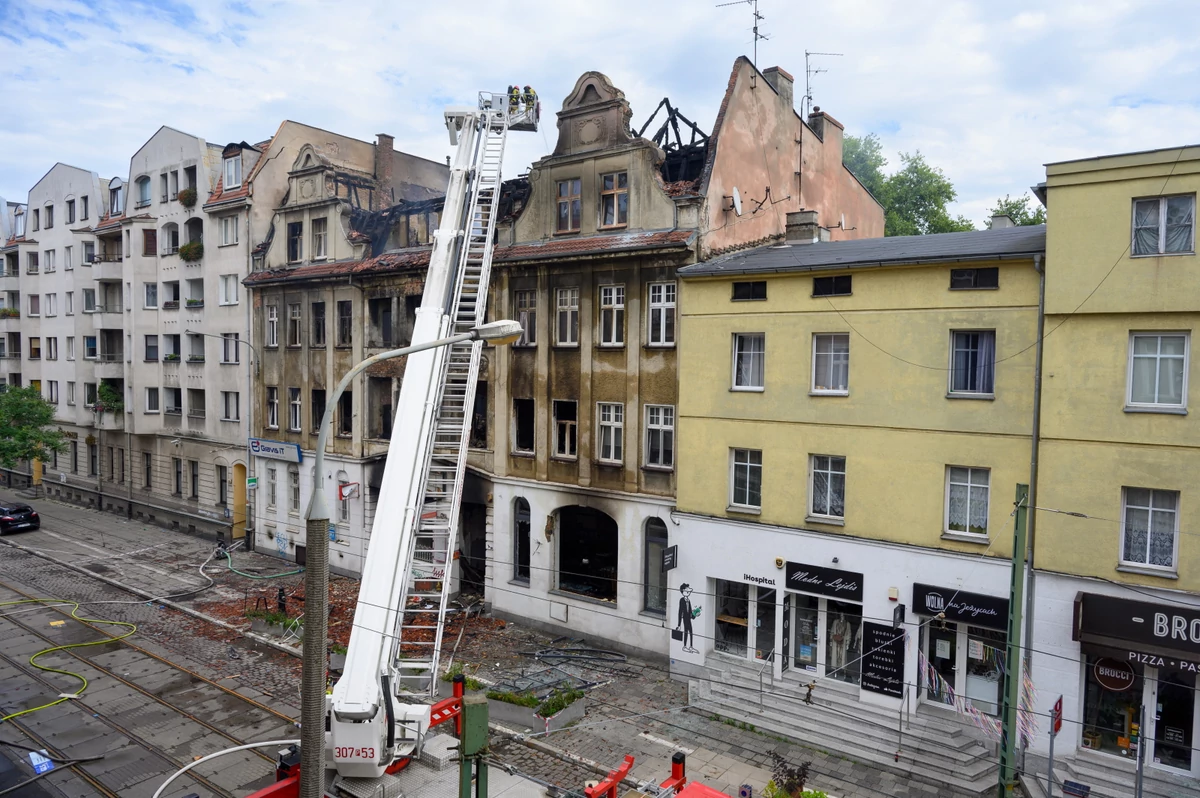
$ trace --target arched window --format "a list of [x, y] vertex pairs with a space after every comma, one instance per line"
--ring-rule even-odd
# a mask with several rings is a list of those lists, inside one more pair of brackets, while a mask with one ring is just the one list
[[180, 235], [178, 223], [170, 222], [163, 226], [161, 239], [163, 251], [163, 254], [177, 254], [180, 243]]
[[531, 535], [531, 522], [530, 505], [526, 499], [519, 497], [514, 501], [513, 550], [513, 580], [518, 581], [523, 581], [527, 583], [530, 579]]
[[142, 208], [151, 205], [151, 184], [149, 176], [141, 176], [136, 180], [137, 194], [136, 208]]
[[668, 546], [668, 531], [664, 522], [658, 518], [651, 518], [646, 521], [644, 533], [644, 592], [643, 602], [645, 611], [666, 614], [667, 583], [667, 574], [662, 570], [663, 554]]
[[196, 217], [192, 217], [186, 223], [186, 227], [187, 239], [189, 243], [193, 242], [202, 241], [202, 232], [203, 224], [200, 218]]

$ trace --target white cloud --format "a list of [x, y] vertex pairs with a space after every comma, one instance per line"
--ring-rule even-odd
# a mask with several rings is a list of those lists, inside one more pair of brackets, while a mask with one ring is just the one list
[[[710, 129], [735, 56], [752, 51], [749, 7], [714, 8], [700, 1], [611, 0], [606, 4], [465, 1], [422, 4], [385, 2], [213, 2], [209, 0], [31, 1], [0, 5], [0, 78], [6, 105], [0, 120], [0, 194], [18, 200], [53, 163], [60, 160], [108, 175], [125, 175], [131, 155], [164, 123], [217, 142], [265, 139], [285, 117], [369, 140], [378, 132], [394, 133], [398, 147], [439, 160], [451, 151], [440, 122], [443, 105], [471, 102], [479, 89], [501, 90], [511, 82], [532, 84], [542, 96], [547, 124], [541, 134], [513, 134], [505, 173], [513, 174], [552, 149], [556, 135], [553, 114], [582, 71], [602, 70], [629, 96], [638, 127], [664, 95], [704, 129]], [[797, 77], [797, 99], [804, 94], [804, 49], [844, 53], [817, 60], [828, 72], [814, 76], [814, 99], [856, 134], [878, 131], [894, 166], [899, 152], [920, 149], [953, 180], [961, 196], [956, 210], [981, 222], [991, 201], [1040, 181], [1047, 161], [1187, 143], [1198, 119], [1195, 49], [1186, 37], [1200, 14], [1186, 6], [1121, 2], [980, 4], [963, 0], [927, 1], [858, 0], [820, 6], [761, 0], [762, 30], [772, 37], [759, 45], [760, 65], [779, 64]]]

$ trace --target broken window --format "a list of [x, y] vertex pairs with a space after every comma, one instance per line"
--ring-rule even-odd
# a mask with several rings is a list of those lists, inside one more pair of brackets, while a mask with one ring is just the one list
[[353, 392], [348, 390], [343, 392], [338, 403], [338, 423], [337, 434], [340, 436], [351, 436], [353, 433]]
[[312, 415], [312, 430], [319, 433], [326, 409], [326, 391], [323, 389], [313, 389], [311, 401]]
[[351, 301], [337, 301], [338, 324], [337, 333], [337, 346], [352, 346], [352, 315], [353, 313]]
[[301, 261], [303, 254], [303, 222], [291, 222], [287, 224], [287, 259], [289, 263], [295, 263]]
[[535, 442], [535, 403], [533, 399], [513, 399], [513, 447], [515, 452], [526, 453], [533, 453]]
[[325, 302], [312, 302], [311, 307], [310, 319], [311, 325], [311, 346], [316, 347], [324, 347], [326, 343], [326, 329], [325, 306]]
[[393, 313], [391, 297], [369, 299], [368, 305], [371, 327], [371, 341], [373, 345], [391, 347], [394, 342]]
[[558, 181], [557, 221], [556, 232], [575, 232], [580, 230], [581, 208], [581, 181], [577, 179]]
[[368, 384], [369, 420], [368, 437], [384, 439], [389, 438], [392, 432], [393, 412], [393, 387], [391, 378], [369, 377]]
[[579, 298], [579, 287], [557, 288], [557, 336], [556, 343], [561, 346], [578, 346]]
[[600, 346], [617, 347], [624, 345], [625, 288], [622, 284], [600, 287]]
[[619, 403], [602, 403], [597, 404], [597, 448], [598, 458], [601, 462], [616, 463], [621, 463], [623, 459], [623, 427], [624, 405]]
[[573, 458], [577, 457], [577, 402], [566, 400], [553, 400], [553, 410], [555, 429], [554, 453], [555, 457]]
[[558, 586], [560, 590], [576, 593], [595, 599], [609, 601], [616, 601], [618, 553], [618, 528], [614, 519], [597, 509], [577, 506], [558, 509]]
[[668, 531], [664, 522], [658, 518], [649, 518], [645, 525], [643, 610], [647, 612], [665, 614], [667, 605], [667, 578], [663, 568], [663, 555], [668, 546]]
[[531, 516], [529, 502], [521, 496], [514, 500], [514, 514], [513, 577], [514, 581], [529, 582], [531, 568], [530, 564], [531, 544]]
[[648, 319], [649, 335], [649, 344], [655, 346], [669, 346], [675, 344], [675, 323], [677, 288], [675, 282], [653, 283], [649, 285], [649, 315]]
[[536, 320], [537, 316], [536, 305], [537, 292], [532, 290], [524, 290], [514, 292], [514, 302], [517, 319], [521, 325], [522, 331], [520, 339], [516, 342], [515, 346], [526, 347], [536, 346]]
[[602, 175], [601, 182], [601, 227], [625, 226], [628, 222], [628, 179], [626, 171]]
[[488, 425], [487, 413], [488, 399], [488, 383], [480, 380], [477, 384], [473, 407], [469, 446], [473, 448], [487, 448], [488, 443], [487, 439]]

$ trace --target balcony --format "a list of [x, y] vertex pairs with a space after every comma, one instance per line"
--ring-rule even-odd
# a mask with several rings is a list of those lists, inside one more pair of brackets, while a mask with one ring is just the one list
[[182, 408], [178, 406], [166, 406], [164, 410], [164, 414], [171, 416], [182, 416]]
[[20, 310], [13, 308], [2, 308], [0, 311], [0, 332], [20, 332]]
[[95, 369], [95, 373], [98, 378], [105, 379], [121, 379], [124, 375], [124, 352], [101, 352], [96, 360]]
[[168, 353], [163, 356], [163, 360], [164, 364], [178, 364], [181, 360], [181, 356], [176, 353]]
[[101, 410], [97, 407], [93, 407], [97, 428], [101, 430], [110, 431], [118, 431], [123, 430], [125, 413], [123, 409], [118, 411]]
[[93, 279], [100, 281], [121, 281], [123, 278], [123, 264], [119, 256], [115, 261], [111, 260], [102, 260], [94, 263], [92, 273]]
[[105, 262], [114, 262], [119, 263], [123, 261], [123, 256], [118, 253], [101, 252], [99, 253], [94, 253], [92, 257], [92, 264], [97, 264]]
[[187, 362], [190, 364], [205, 364], [205, 355], [202, 354], [198, 355], [193, 354], [187, 357]]
[[123, 327], [124, 323], [123, 306], [119, 302], [106, 305], [97, 305], [92, 312], [94, 325], [96, 329], [119, 329]]
[[186, 299], [186, 305], [187, 309], [192, 310], [198, 310], [203, 309], [204, 305], [204, 299]]
[[180, 300], [166, 300], [162, 302], [161, 307], [164, 310], [178, 310], [180, 306]]

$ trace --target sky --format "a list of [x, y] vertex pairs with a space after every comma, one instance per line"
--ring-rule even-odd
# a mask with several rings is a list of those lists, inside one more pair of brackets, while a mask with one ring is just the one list
[[[478, 90], [502, 92], [509, 83], [533, 85], [543, 101], [543, 130], [511, 135], [504, 174], [513, 176], [554, 148], [554, 113], [583, 71], [601, 70], [625, 93], [639, 129], [663, 96], [710, 133], [735, 57], [753, 54], [752, 7], [744, 2], [720, 7], [712, 0], [521, 1], [303, 0], [0, 0], [0, 196], [19, 201], [58, 160], [108, 176], [127, 177], [130, 157], [164, 123], [217, 144], [268, 139], [285, 118], [370, 141], [380, 132], [394, 134], [398, 149], [441, 161], [452, 151], [441, 118], [445, 106], [473, 104]], [[1200, 125], [1200, 56], [1196, 36], [1200, 3], [1105, 0], [992, 3], [951, 0], [838, 0], [822, 3], [760, 0], [759, 68], [778, 65], [797, 77], [797, 106], [803, 101], [806, 51], [842, 54], [813, 57], [812, 101], [841, 122], [849, 135], [879, 134], [891, 169], [899, 166], [899, 153], [919, 150], [951, 179], [959, 194], [950, 210], [982, 225], [997, 197], [1021, 194], [1043, 179], [1045, 162], [1195, 143]]]

